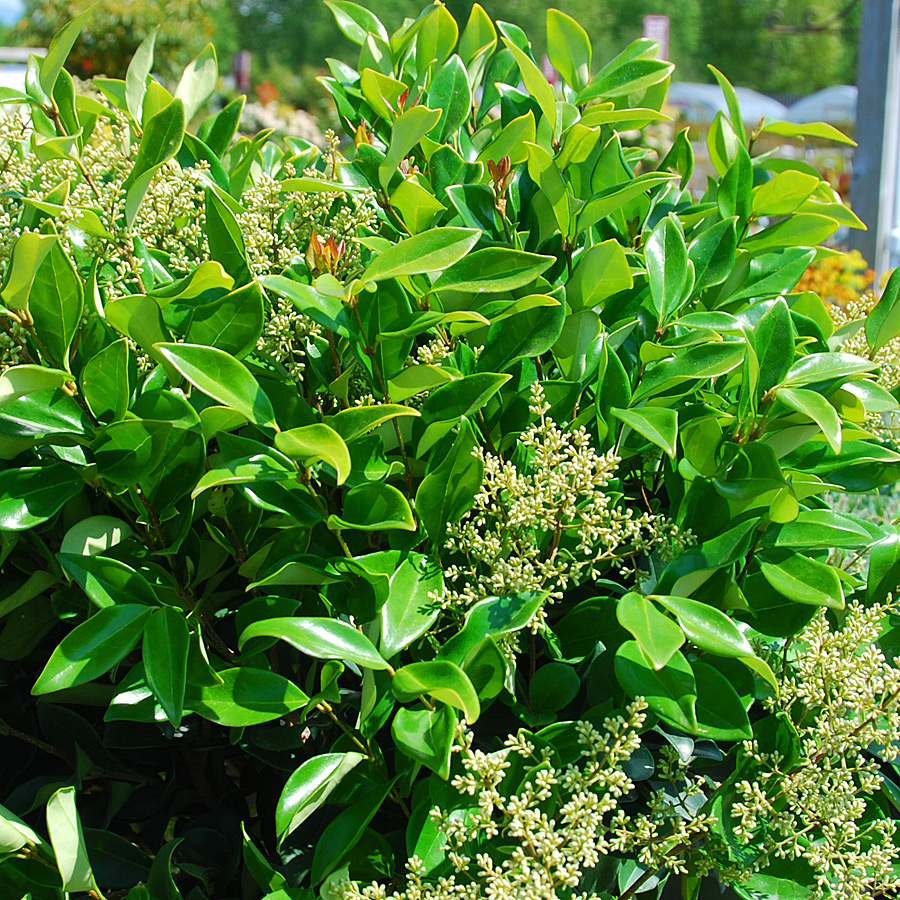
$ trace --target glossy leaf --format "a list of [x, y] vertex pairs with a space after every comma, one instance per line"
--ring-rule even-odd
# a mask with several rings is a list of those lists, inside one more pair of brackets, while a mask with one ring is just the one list
[[455, 228], [436, 228], [425, 233], [408, 238], [382, 251], [370, 264], [361, 277], [364, 282], [375, 282], [404, 275], [438, 272], [442, 271], [463, 258], [478, 241], [480, 235], [475, 229]]
[[175, 608], [167, 606], [154, 611], [146, 622], [142, 647], [145, 670], [148, 684], [171, 724], [177, 729], [181, 722], [186, 684], [190, 633], [183, 613]]
[[696, 733], [697, 721], [695, 706], [697, 698], [697, 688], [694, 675], [688, 662], [680, 652], [676, 652], [667, 665], [659, 670], [654, 669], [635, 641], [625, 641], [617, 650], [615, 660], [616, 677], [626, 693], [633, 697], [641, 696], [646, 699], [650, 709], [667, 722], [688, 733]]
[[634, 636], [646, 656], [657, 670], [662, 669], [685, 642], [683, 632], [673, 620], [658, 610], [652, 601], [637, 593], [628, 592], [616, 604], [616, 612], [619, 623]]
[[247, 368], [232, 356], [224, 351], [200, 345], [159, 343], [154, 346], [156, 350], [174, 369], [199, 390], [221, 403], [239, 412], [249, 420], [265, 427], [277, 427], [271, 403]]
[[380, 612], [380, 635], [379, 650], [384, 659], [389, 659], [423, 635], [438, 617], [439, 611], [430, 596], [441, 592], [443, 585], [442, 569], [429, 557], [415, 553], [402, 557], [398, 551], [392, 551], [399, 557], [389, 577], [388, 597]]
[[398, 530], [415, 531], [417, 526], [410, 505], [403, 493], [391, 485], [379, 482], [368, 482], [351, 489], [346, 495], [341, 515], [331, 515], [328, 519], [328, 526], [333, 529], [343, 528], [366, 531]]
[[832, 450], [835, 454], [840, 453], [842, 442], [842, 430], [840, 417], [834, 407], [820, 393], [810, 390], [781, 387], [777, 392], [778, 400], [789, 408], [813, 420], [821, 429]]
[[826, 564], [807, 557], [800, 553], [792, 553], [777, 562], [760, 561], [760, 567], [764, 577], [774, 589], [787, 598], [799, 603], [840, 609], [844, 608], [844, 597], [841, 582], [834, 568]]
[[336, 619], [308, 617], [266, 619], [252, 623], [240, 635], [239, 643], [240, 647], [253, 637], [273, 637], [285, 641], [309, 656], [326, 659], [340, 659], [373, 669], [387, 669], [387, 664], [370, 640], [348, 623]]
[[281, 838], [290, 834], [327, 801], [329, 796], [349, 772], [366, 758], [361, 754], [356, 752], [340, 753], [323, 753], [306, 760], [289, 777], [279, 798], [275, 813], [276, 830]]
[[80, 325], [84, 305], [82, 284], [72, 264], [58, 243], [53, 243], [35, 272], [28, 303], [36, 332], [49, 353], [49, 361], [59, 367], [67, 367], [69, 349]]
[[186, 704], [193, 711], [215, 723], [230, 727], [241, 727], [259, 724], [283, 717], [305, 705], [309, 697], [289, 680], [274, 672], [248, 667], [238, 667], [218, 671], [223, 683], [203, 687], [194, 695], [188, 694]]
[[492, 247], [473, 252], [443, 271], [433, 285], [434, 290], [451, 290], [472, 293], [498, 293], [518, 289], [530, 284], [556, 261], [553, 257], [500, 247]]
[[86, 683], [102, 675], [123, 659], [134, 648], [141, 636], [145, 622], [152, 610], [145, 605], [122, 603], [101, 609], [67, 634], [53, 652], [32, 689], [33, 694], [43, 694]]
[[275, 444], [276, 448], [287, 456], [297, 460], [307, 467], [316, 462], [325, 462], [335, 470], [338, 484], [343, 484], [351, 470], [351, 460], [348, 448], [340, 434], [328, 425], [318, 423], [287, 430], [276, 435]]
[[677, 616], [679, 625], [689, 639], [701, 649], [720, 656], [739, 658], [753, 656], [754, 652], [747, 639], [730, 618], [723, 612], [708, 604], [688, 598], [669, 596], [655, 596], [652, 598]]
[[68, 786], [59, 789], [48, 799], [46, 813], [47, 825], [54, 853], [55, 861], [61, 877], [63, 890], [68, 891], [93, 891], [95, 885], [90, 861], [80, 820], [76, 806], [75, 787]]
[[566, 14], [552, 8], [547, 10], [547, 37], [548, 55], [551, 63], [560, 73], [569, 85], [578, 91], [586, 87], [591, 75], [592, 48], [587, 34], [580, 24]]
[[879, 300], [867, 315], [864, 328], [867, 342], [873, 354], [877, 352], [900, 334], [900, 275], [896, 268], [892, 273]]
[[466, 674], [455, 663], [445, 660], [432, 660], [423, 662], [411, 663], [397, 670], [392, 679], [392, 689], [397, 699], [403, 702], [409, 702], [426, 695], [464, 712], [468, 724], [472, 724], [479, 718], [480, 706], [476, 691]]
[[0, 472], [0, 531], [23, 531], [34, 527], [53, 517], [65, 504], [83, 490], [84, 484], [77, 471], [62, 463], [50, 464], [46, 466], [13, 468]]
[[614, 408], [610, 411], [615, 417], [629, 426], [652, 443], [664, 450], [670, 457], [674, 458], [676, 450], [677, 428], [677, 414], [675, 410], [667, 407], [643, 407], [639, 409], [620, 409]]
[[439, 777], [445, 780], [449, 777], [450, 765], [450, 757], [456, 723], [456, 717], [451, 708], [441, 704], [435, 711], [402, 708], [397, 711], [391, 726], [391, 734], [396, 747], [402, 753], [435, 772]]
[[114, 606], [124, 598], [151, 607], [157, 606], [159, 601], [154, 589], [144, 576], [122, 561], [104, 556], [79, 554], [60, 552], [57, 557], [64, 571], [80, 586], [95, 605], [101, 608]]

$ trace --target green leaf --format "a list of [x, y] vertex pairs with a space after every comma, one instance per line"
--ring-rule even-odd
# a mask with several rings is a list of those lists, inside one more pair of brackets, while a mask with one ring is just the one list
[[756, 391], [760, 397], [782, 381], [786, 375], [794, 358], [795, 334], [790, 312], [785, 301], [779, 297], [760, 319], [753, 330], [752, 338], [759, 365], [759, 373]]
[[541, 716], [558, 712], [570, 704], [577, 696], [581, 687], [581, 680], [573, 667], [561, 662], [550, 662], [538, 669], [529, 685], [529, 700], [534, 711]]
[[253, 456], [230, 459], [222, 465], [205, 472], [190, 495], [194, 498], [206, 490], [226, 485], [251, 484], [261, 486], [267, 483], [285, 481], [296, 478], [297, 474], [296, 470], [287, 468], [281, 460], [261, 454], [257, 454]]
[[212, 44], [207, 44], [198, 56], [188, 64], [183, 73], [175, 93], [175, 98], [183, 101], [185, 110], [185, 121], [189, 123], [212, 95], [215, 90], [218, 78], [218, 67], [215, 49]]
[[481, 373], [459, 378], [433, 391], [426, 399], [421, 408], [423, 417], [427, 422], [440, 421], [455, 421], [463, 416], [469, 416], [481, 408], [510, 378], [509, 374]]
[[55, 791], [47, 802], [46, 813], [47, 825], [57, 867], [62, 880], [63, 891], [93, 891], [95, 886], [94, 879], [80, 820], [76, 807], [75, 787], [67, 786]]
[[752, 210], [754, 217], [765, 216], [785, 216], [795, 211], [811, 196], [822, 182], [817, 176], [795, 170], [787, 170], [777, 174], [769, 180], [754, 188], [752, 194]]
[[147, 681], [153, 693], [173, 727], [177, 728], [181, 723], [186, 685], [190, 632], [182, 611], [174, 607], [166, 606], [153, 611], [145, 625], [142, 649]]
[[481, 151], [476, 159], [477, 163], [486, 163], [490, 161], [497, 163], [506, 156], [510, 157], [511, 165], [518, 165], [528, 160], [528, 144], [535, 142], [536, 130], [534, 114], [530, 111], [514, 119], [504, 126], [496, 135]]
[[124, 338], [112, 342], [87, 361], [80, 374], [80, 383], [82, 392], [95, 418], [99, 419], [108, 418], [118, 420], [123, 417], [131, 399], [130, 355], [127, 342]]
[[755, 253], [775, 248], [806, 247], [817, 245], [834, 233], [839, 227], [840, 223], [828, 216], [811, 213], [797, 213], [772, 225], [744, 239], [741, 243], [742, 247]]
[[688, 257], [694, 263], [697, 291], [722, 283], [731, 273], [734, 267], [737, 242], [734, 218], [728, 218], [703, 231], [688, 247]]
[[19, 398], [32, 393], [60, 388], [67, 382], [71, 381], [71, 374], [65, 371], [38, 365], [27, 364], [9, 367], [0, 376], [0, 407], [12, 402]]
[[764, 537], [767, 542], [779, 547], [814, 549], [829, 549], [836, 548], [857, 549], [870, 545], [872, 536], [863, 523], [853, 516], [839, 514], [831, 509], [801, 510], [795, 520], [766, 531]]
[[[151, 867], [147, 885], [148, 893], [146, 897], [140, 897], [136, 900], [183, 900], [182, 895], [176, 886], [171, 873], [172, 859], [173, 853], [183, 839], [179, 838], [167, 843], [157, 854], [154, 858]], [[131, 900], [131, 894], [126, 900]]]
[[68, 56], [83, 28], [93, 11], [94, 4], [66, 24], [52, 39], [46, 55], [39, 63], [40, 69], [39, 82], [42, 89], [47, 96], [51, 95]]
[[140, 44], [134, 54], [126, 72], [125, 83], [125, 98], [128, 111], [136, 122], [142, 122], [142, 110], [144, 97], [147, 91], [147, 83], [152, 71], [153, 66], [155, 41], [160, 27], [158, 24]]
[[128, 655], [141, 637], [145, 621], [152, 611], [146, 605], [125, 603], [100, 609], [84, 622], [73, 629], [54, 650], [32, 689], [32, 694], [39, 695], [86, 683], [105, 673]]
[[448, 780], [450, 769], [450, 758], [456, 724], [456, 717], [449, 705], [441, 705], [436, 711], [402, 708], [397, 711], [391, 726], [391, 735], [398, 750], [407, 756], [430, 769], [443, 779]]
[[125, 486], [136, 484], [161, 464], [164, 460], [172, 427], [169, 422], [137, 419], [128, 419], [113, 423], [99, 431], [92, 445], [98, 473], [101, 477], [114, 484]]
[[584, 206], [578, 214], [576, 232], [582, 232], [616, 212], [624, 206], [644, 194], [650, 189], [666, 183], [670, 183], [677, 177], [668, 173], [650, 172], [639, 176], [622, 184], [615, 184], [594, 195]]
[[556, 261], [555, 257], [535, 254], [504, 247], [491, 247], [472, 252], [461, 260], [446, 269], [433, 284], [433, 290], [451, 290], [469, 293], [498, 293], [515, 290], [529, 285]]
[[548, 591], [524, 591], [519, 593], [507, 594], [497, 597], [488, 597], [472, 606], [467, 615], [462, 630], [447, 641], [440, 649], [440, 656], [462, 665], [469, 652], [487, 636], [499, 636], [512, 633], [526, 627], [548, 598]]
[[84, 483], [77, 470], [63, 463], [53, 463], [43, 466], [10, 469], [0, 472], [0, 531], [24, 531], [35, 527], [53, 517], [67, 502], [81, 493]]
[[351, 489], [346, 495], [341, 516], [331, 515], [327, 521], [328, 527], [334, 530], [343, 528], [366, 531], [396, 530], [415, 531], [417, 527], [409, 502], [399, 490], [391, 485], [380, 482], [367, 482]]
[[184, 343], [157, 343], [154, 350], [191, 384], [203, 393], [244, 415], [248, 420], [262, 426], [277, 429], [274, 411], [267, 396], [245, 366], [228, 353], [215, 348]]
[[397, 699], [403, 702], [409, 702], [428, 694], [436, 700], [463, 711], [468, 724], [473, 724], [479, 718], [480, 708], [478, 696], [471, 682], [463, 670], [454, 663], [446, 660], [433, 660], [408, 664], [397, 671], [392, 680], [392, 689]]
[[310, 617], [283, 617], [258, 621], [250, 624], [239, 637], [240, 648], [253, 637], [273, 637], [285, 641], [307, 655], [324, 659], [337, 659], [352, 662], [370, 669], [387, 669], [388, 665], [368, 638], [347, 623], [337, 619]]
[[[477, 369], [483, 373], [501, 372], [511, 367], [521, 359], [538, 357], [549, 350], [559, 338], [565, 323], [566, 312], [564, 305], [540, 305], [528, 308], [495, 322], [489, 330], [482, 354], [478, 357]], [[441, 390], [448, 390], [461, 382], [455, 382]]]
[[615, 658], [615, 674], [621, 686], [630, 697], [645, 697], [650, 709], [667, 722], [688, 733], [695, 733], [697, 726], [695, 706], [697, 698], [697, 688], [695, 678], [687, 659], [680, 652], [676, 652], [668, 664], [660, 670], [655, 670], [635, 641], [625, 641], [617, 650]]
[[134, 534], [131, 528], [123, 519], [105, 515], [86, 517], [70, 527], [66, 532], [60, 545], [60, 553], [78, 556], [92, 556], [104, 552]]
[[383, 189], [388, 188], [402, 161], [427, 133], [436, 127], [442, 116], [441, 110], [430, 109], [424, 106], [416, 106], [399, 115], [394, 122], [391, 132], [391, 140], [384, 160], [380, 165], [378, 171], [379, 181]]
[[866, 602], [872, 604], [884, 602], [888, 596], [895, 592], [900, 580], [900, 532], [895, 531], [873, 545], [870, 552], [866, 591]]
[[210, 257], [221, 264], [227, 273], [234, 278], [237, 285], [244, 285], [252, 280], [247, 255], [244, 238], [234, 213], [218, 195], [215, 189], [208, 187], [206, 191], [206, 213], [205, 230], [209, 247]]
[[393, 419], [400, 417], [418, 417], [422, 414], [414, 408], [396, 404], [381, 404], [372, 406], [354, 407], [343, 410], [328, 419], [328, 424], [347, 443], [366, 434], [375, 428]]
[[415, 497], [416, 510], [425, 529], [434, 544], [438, 547], [443, 539], [448, 523], [456, 522], [468, 511], [482, 485], [484, 470], [483, 460], [474, 453], [477, 443], [473, 427], [468, 419], [464, 419], [450, 449], [439, 465], [427, 474], [420, 484]]
[[676, 443], [678, 431], [677, 410], [666, 407], [643, 407], [639, 409], [625, 409], [611, 408], [611, 414], [626, 424], [652, 443], [660, 447], [668, 455], [674, 459], [676, 451]]
[[556, 96], [553, 89], [537, 65], [525, 52], [506, 37], [502, 37], [503, 42], [508, 50], [513, 56], [518, 66], [525, 89], [536, 101], [549, 124], [554, 138], [559, 136], [560, 123], [558, 115]]
[[799, 387], [809, 384], [847, 378], [852, 376], [870, 372], [877, 368], [877, 364], [862, 357], [847, 353], [813, 353], [802, 358], [792, 365], [780, 387]]
[[653, 596], [654, 600], [676, 615], [680, 626], [686, 636], [701, 649], [720, 656], [729, 657], [749, 657], [755, 655], [753, 649], [746, 638], [729, 616], [712, 606], [693, 599], [673, 596]]
[[867, 315], [864, 328], [867, 342], [873, 355], [883, 348], [892, 340], [900, 335], [900, 267], [892, 272], [880, 298], [871, 311]]
[[856, 146], [856, 142], [849, 138], [833, 126], [825, 123], [809, 123], [797, 124], [784, 122], [773, 121], [765, 123], [759, 133], [767, 133], [787, 137], [815, 137]]
[[840, 454], [842, 442], [842, 429], [840, 417], [834, 407], [820, 394], [811, 390], [780, 387], [776, 395], [779, 401], [790, 409], [802, 414], [818, 424], [834, 454]]
[[[552, 210], [559, 230], [564, 238], [568, 238], [572, 229], [574, 199], [565, 180], [562, 176], [558, 162], [546, 149], [535, 143], [526, 144], [528, 152], [528, 175], [540, 187], [541, 193]], [[548, 229], [548, 235], [553, 229]]]
[[[380, 612], [380, 633], [379, 650], [384, 659], [389, 659], [427, 632], [439, 615], [439, 610], [430, 595], [439, 595], [443, 587], [442, 569], [430, 558], [418, 553], [401, 556], [400, 551], [388, 551], [391, 557], [398, 558], [389, 575], [388, 597]], [[365, 559], [369, 561], [374, 554], [369, 554]]]
[[467, 119], [472, 105], [472, 95], [465, 65], [458, 55], [453, 55], [445, 64], [440, 67], [428, 91], [427, 104], [429, 108], [441, 111], [441, 116], [437, 124], [429, 135], [439, 142], [445, 141], [453, 135]]
[[317, 423], [310, 425], [297, 427], [275, 435], [275, 447], [287, 456], [300, 461], [305, 468], [316, 462], [325, 462], [335, 470], [338, 485], [342, 485], [351, 472], [351, 460], [348, 448], [340, 434], [328, 425]]
[[547, 10], [547, 51], [551, 63], [569, 85], [577, 91], [583, 90], [590, 80], [592, 52], [591, 43], [586, 32], [579, 23], [566, 14], [552, 8]]
[[700, 661], [690, 663], [695, 677], [697, 692], [696, 712], [697, 720], [696, 735], [713, 740], [728, 740], [733, 741], [750, 739], [753, 735], [747, 712], [739, 696], [726, 676], [712, 666]]
[[369, 10], [349, 0], [325, 0], [325, 4], [332, 12], [339, 28], [345, 36], [358, 45], [364, 44], [370, 32], [388, 41], [388, 33], [376, 15]]
[[844, 597], [840, 578], [833, 567], [810, 558], [800, 553], [791, 553], [775, 562], [760, 559], [760, 568], [764, 577], [773, 588], [785, 597], [798, 603], [840, 609], [844, 609]]
[[66, 552], [60, 552], [57, 557], [64, 571], [79, 584], [92, 602], [100, 608], [111, 607], [125, 598], [135, 603], [144, 604], [149, 607], [159, 606], [159, 601], [153, 588], [144, 576], [120, 560], [97, 555], [78, 555]]
[[68, 352], [80, 325], [84, 305], [82, 285], [73, 265], [59, 244], [54, 242], [35, 272], [28, 303], [29, 311], [34, 321], [35, 331], [48, 352], [53, 365], [68, 368]]
[[712, 72], [724, 94], [729, 113], [729, 119], [738, 139], [742, 144], [746, 144], [746, 136], [738, 100], [736, 93], [733, 87], [726, 77], [715, 66], [709, 65], [706, 67]]
[[640, 58], [633, 59], [616, 66], [609, 65], [599, 72], [588, 86], [578, 94], [575, 102], [580, 105], [601, 97], [609, 99], [636, 94], [662, 82], [669, 78], [674, 68], [673, 64], [662, 60]]
[[433, 229], [425, 233], [408, 238], [386, 248], [371, 262], [360, 279], [365, 282], [374, 282], [405, 275], [440, 272], [463, 258], [480, 239], [480, 232], [473, 229], [449, 227]]
[[366, 758], [362, 754], [354, 752], [340, 753], [323, 753], [306, 760], [289, 777], [278, 800], [275, 812], [276, 833], [282, 839], [290, 834], [327, 801], [329, 796], [349, 772]]
[[151, 117], [146, 124], [135, 161], [131, 171], [123, 184], [123, 188], [126, 192], [125, 211], [126, 224], [130, 227], [134, 224], [139, 209], [153, 176], [163, 164], [173, 157], [181, 146], [185, 129], [185, 119], [184, 106], [180, 100], [175, 100]]
[[634, 636], [646, 656], [657, 671], [665, 667], [685, 641], [682, 631], [670, 618], [659, 611], [652, 601], [635, 592], [628, 592], [617, 602], [616, 611], [618, 622]]
[[41, 846], [44, 842], [40, 835], [6, 807], [0, 806], [0, 853], [14, 853], [26, 845]]
[[[697, 344], [677, 351], [675, 356], [648, 363], [643, 376], [634, 395], [634, 402], [658, 395], [683, 382], [713, 378], [729, 373], [740, 366], [746, 354], [746, 346], [743, 341], [717, 341]], [[662, 352], [669, 352], [667, 347]]]
[[684, 293], [691, 283], [688, 273], [688, 256], [683, 234], [680, 227], [671, 216], [666, 216], [654, 229], [646, 243], [645, 254], [651, 296], [654, 308], [661, 323], [673, 314], [687, 298]]
[[618, 241], [611, 239], [587, 248], [580, 258], [566, 289], [566, 299], [573, 311], [599, 306], [605, 300], [615, 294], [633, 288], [633, 276], [622, 246]]
[[58, 240], [57, 235], [46, 235], [29, 232], [20, 235], [13, 245], [10, 261], [8, 265], [0, 298], [10, 310], [26, 309], [35, 275], [47, 255]]
[[283, 717], [305, 705], [309, 697], [292, 682], [282, 676], [270, 671], [247, 667], [238, 667], [218, 671], [222, 684], [204, 686], [198, 691], [192, 688], [186, 699], [186, 706], [203, 717], [226, 727], [241, 727], [259, 724]]
[[211, 302], [195, 306], [184, 338], [187, 343], [211, 346], [224, 351], [239, 359], [254, 350], [263, 329], [265, 319], [263, 291], [258, 284], [252, 282]]

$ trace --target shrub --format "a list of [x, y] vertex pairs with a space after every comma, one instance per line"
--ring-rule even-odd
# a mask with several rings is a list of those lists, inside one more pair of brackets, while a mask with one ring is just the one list
[[[693, 156], [684, 133], [661, 161], [619, 134], [658, 121], [672, 67], [640, 40], [593, 74], [590, 44], [577, 22], [552, 9], [547, 18], [547, 49], [562, 81], [552, 88], [532, 58], [524, 32], [475, 8], [462, 31], [443, 6], [430, 7], [391, 36], [363, 7], [333, 0], [339, 25], [361, 48], [357, 69], [335, 61], [325, 82], [356, 151], [247, 137], [234, 142], [241, 101], [184, 132], [216, 81], [209, 53], [189, 66], [174, 97], [151, 78], [152, 46], [142, 45], [123, 80], [97, 81], [98, 94], [76, 94], [62, 64], [77, 29], [64, 29], [46, 59], [32, 63], [27, 95], [3, 94], [29, 114], [3, 122], [3, 371], [0, 377], [1, 674], [4, 682], [0, 886], [2, 897], [259, 898], [631, 897], [646, 891], [696, 898], [719, 886], [742, 897], [857, 897], [896, 889], [897, 622], [892, 592], [900, 574], [898, 529], [833, 512], [826, 491], [867, 492], [898, 481], [900, 458], [866, 423], [898, 408], [872, 356], [900, 336], [896, 277], [867, 318], [837, 330], [817, 294], [790, 293], [831, 231], [857, 220], [804, 164], [752, 154], [758, 135], [839, 135], [827, 126], [765, 122], [747, 134], [730, 84], [708, 143], [718, 175], [699, 199], [686, 192]], [[841, 349], [856, 327], [866, 338], [867, 357]]]

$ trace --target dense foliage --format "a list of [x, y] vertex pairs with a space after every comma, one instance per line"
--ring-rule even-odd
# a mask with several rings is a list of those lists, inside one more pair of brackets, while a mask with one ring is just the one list
[[557, 10], [547, 14], [547, 51], [564, 82], [548, 84], [522, 31], [475, 8], [463, 28], [438, 4], [392, 34], [364, 7], [330, 0], [340, 28], [361, 47], [357, 67], [335, 61], [325, 82], [354, 149], [236, 137], [241, 101], [184, 130], [216, 85], [215, 54], [204, 49], [171, 93], [153, 79], [153, 42], [139, 48], [123, 80], [102, 79], [81, 95], [62, 66], [82, 23], [68, 25], [29, 73], [27, 94], [2, 93], [22, 111], [0, 123], [3, 339], [0, 381], [0, 731], [0, 897], [58, 900], [65, 895], [148, 900], [631, 897], [635, 896], [858, 897], [896, 889], [900, 674], [891, 661], [900, 642], [892, 592], [900, 575], [900, 531], [833, 512], [826, 492], [867, 492], [900, 480], [900, 456], [891, 444], [900, 344], [900, 278], [864, 317], [848, 312], [837, 327], [815, 292], [790, 292], [838, 226], [860, 224], [806, 164], [753, 153], [759, 135], [842, 137], [827, 126], [766, 122], [746, 133], [730, 83], [718, 76], [729, 107], [708, 133], [716, 175], [701, 198], [689, 195], [692, 149], [683, 133], [662, 160], [620, 135], [658, 121], [672, 67], [644, 40], [597, 69], [586, 32]]

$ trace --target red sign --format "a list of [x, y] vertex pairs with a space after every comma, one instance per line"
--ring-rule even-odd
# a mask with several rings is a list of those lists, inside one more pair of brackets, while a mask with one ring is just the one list
[[643, 18], [643, 37], [652, 40], [658, 41], [661, 47], [660, 52], [660, 59], [669, 60], [669, 42], [670, 20], [668, 16], [664, 15], [645, 15]]

